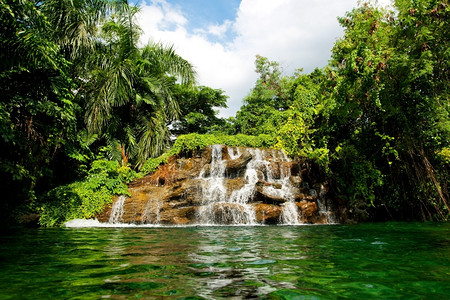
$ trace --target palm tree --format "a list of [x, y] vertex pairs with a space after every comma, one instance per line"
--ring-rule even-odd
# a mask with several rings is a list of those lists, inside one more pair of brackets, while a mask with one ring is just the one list
[[137, 166], [141, 165], [148, 157], [156, 155], [164, 149], [168, 141], [169, 133], [166, 124], [178, 116], [179, 110], [177, 102], [173, 99], [171, 90], [177, 80], [186, 84], [192, 84], [195, 79], [195, 73], [191, 64], [176, 54], [172, 46], [168, 46], [158, 43], [150, 43], [141, 49], [137, 47], [140, 31], [133, 20], [138, 12], [138, 8], [120, 3], [111, 18], [102, 27], [102, 44], [98, 46], [97, 56], [92, 59], [94, 67], [88, 81], [86, 94], [86, 108], [85, 121], [90, 134], [97, 134], [105, 139], [109, 146], [111, 159], [121, 157], [122, 164], [126, 165], [130, 157]]
[[81, 58], [89, 52], [93, 50], [98, 38], [98, 32], [99, 24], [111, 13], [112, 5], [108, 0], [46, 0], [41, 1], [40, 10], [45, 15], [47, 20], [51, 25], [51, 37], [60, 47], [65, 58], [72, 61]]

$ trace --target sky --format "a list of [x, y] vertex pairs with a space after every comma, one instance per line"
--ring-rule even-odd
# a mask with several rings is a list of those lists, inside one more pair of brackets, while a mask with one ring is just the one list
[[[168, 45], [173, 45], [179, 55], [193, 64], [196, 70], [198, 84], [224, 90], [228, 98], [228, 109], [221, 109], [219, 116], [224, 117], [234, 116], [242, 104], [242, 100], [251, 90], [257, 79], [254, 62], [257, 54], [279, 63], [284, 75], [293, 75], [296, 70], [303, 68], [304, 72], [309, 73], [317, 67], [321, 68], [327, 65], [334, 42], [343, 35], [343, 30], [336, 19], [356, 7], [358, 0], [145, 0], [139, 2], [141, 9], [138, 18], [138, 23], [143, 31], [140, 42], [145, 45], [148, 41], [161, 42]], [[378, 0], [379, 5], [387, 5], [390, 0]]]

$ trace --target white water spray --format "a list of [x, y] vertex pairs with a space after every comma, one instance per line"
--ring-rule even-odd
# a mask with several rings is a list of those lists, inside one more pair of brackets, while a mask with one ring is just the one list
[[[160, 190], [152, 190], [151, 195], [145, 196], [145, 187], [141, 187], [139, 199], [147, 198], [147, 203], [142, 204], [125, 196], [118, 197], [112, 207], [110, 217], [103, 224], [109, 226], [121, 226], [124, 222], [138, 224], [145, 226], [158, 226], [162, 223], [170, 223], [173, 218], [175, 224], [208, 225], [257, 225], [261, 223], [295, 225], [316, 220], [321, 223], [336, 223], [327, 201], [327, 187], [322, 186], [319, 190], [310, 188], [307, 182], [302, 183], [300, 174], [291, 174], [291, 170], [300, 166], [296, 163], [292, 163], [283, 151], [270, 149], [260, 149], [214, 145], [210, 147], [210, 164], [204, 165], [197, 177], [191, 177], [185, 186], [186, 181], [181, 181], [175, 185], [162, 186]], [[301, 211], [305, 209], [305, 201], [312, 203], [316, 202], [318, 207], [313, 216], [302, 216]], [[307, 195], [308, 199], [296, 202], [303, 193]], [[175, 190], [182, 191], [174, 197], [170, 198]], [[181, 166], [182, 162], [178, 162], [180, 166], [180, 172], [187, 172]], [[192, 160], [198, 164], [201, 160]], [[126, 208], [127, 214], [123, 214]]]
[[126, 198], [126, 196], [122, 195], [118, 197], [118, 198], [114, 203], [112, 207], [110, 216], [109, 221], [109, 223], [114, 224], [120, 223], [122, 221], [122, 217], [124, 213], [124, 206]]

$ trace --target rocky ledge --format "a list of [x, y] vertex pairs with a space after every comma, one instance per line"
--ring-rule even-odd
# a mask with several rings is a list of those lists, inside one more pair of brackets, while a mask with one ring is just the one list
[[[205, 222], [202, 215], [208, 210], [208, 222], [215, 224], [235, 224], [237, 216], [250, 212], [255, 222], [263, 224], [278, 224], [284, 222], [286, 206], [289, 204], [299, 223], [321, 224], [339, 221], [339, 215], [335, 213], [336, 209], [328, 193], [328, 182], [317, 170], [311, 162], [298, 159], [291, 162], [278, 150], [242, 148], [221, 146], [219, 159], [215, 159], [211, 147], [192, 153], [187, 157], [172, 157], [167, 164], [161, 165], [156, 172], [133, 182], [129, 186], [130, 195], [125, 199], [119, 215], [111, 218], [112, 205], [107, 206], [101, 215], [96, 217], [102, 222], [115, 222], [141, 224], [196, 224]], [[220, 180], [219, 195], [211, 187], [213, 178]], [[257, 178], [249, 178], [249, 168], [253, 168]], [[217, 177], [218, 163], [221, 167], [222, 177]]]

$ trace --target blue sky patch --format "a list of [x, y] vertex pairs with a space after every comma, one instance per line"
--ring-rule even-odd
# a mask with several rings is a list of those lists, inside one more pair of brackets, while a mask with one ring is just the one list
[[181, 7], [182, 10], [189, 23], [188, 22], [189, 29], [204, 28], [209, 25], [220, 25], [226, 20], [234, 20], [241, 1], [239, 0], [166, 0], [167, 3]]

